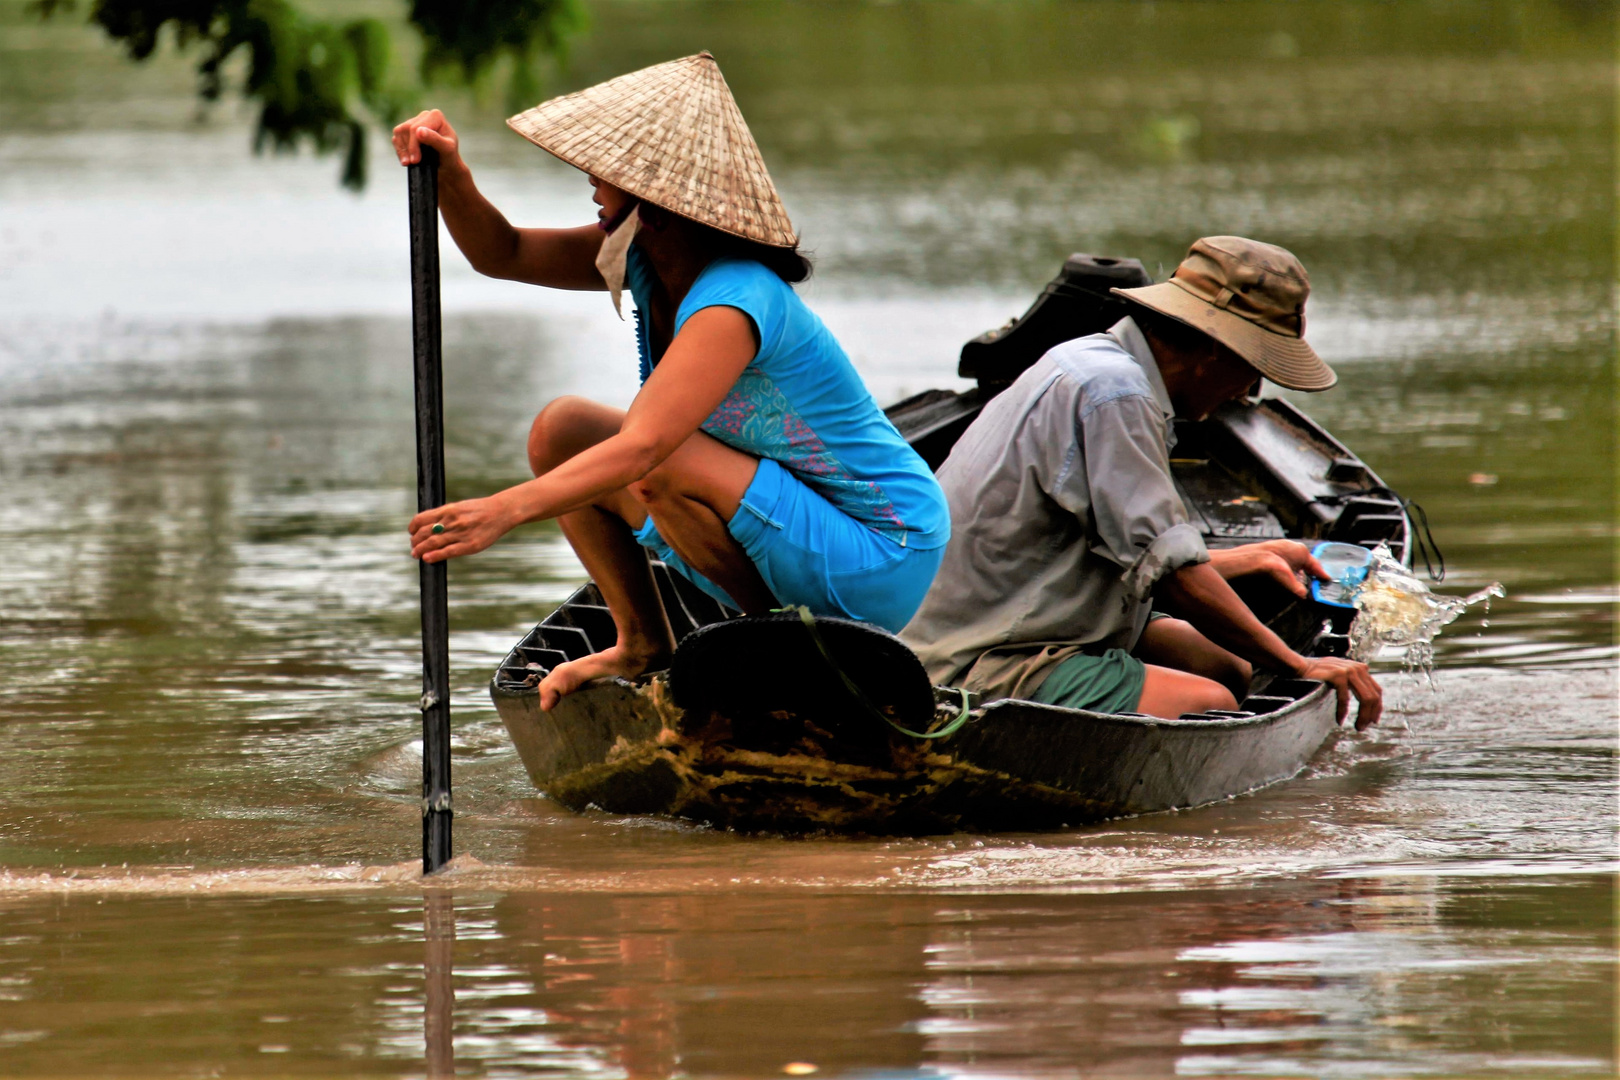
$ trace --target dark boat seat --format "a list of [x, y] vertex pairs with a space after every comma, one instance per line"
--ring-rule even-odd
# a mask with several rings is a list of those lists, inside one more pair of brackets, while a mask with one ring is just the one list
[[[870, 736], [886, 743], [889, 730], [851, 694], [816, 644], [796, 612], [757, 617], [741, 617], [700, 627], [682, 640], [669, 668], [668, 682], [674, 701], [690, 714], [713, 710], [734, 720], [746, 718], [768, 725], [793, 717], [838, 718], [836, 735]], [[897, 723], [920, 732], [934, 720], [935, 700], [932, 685], [920, 660], [899, 638], [873, 625], [826, 616], [816, 620], [817, 630], [836, 664], [861, 689], [868, 701]]]

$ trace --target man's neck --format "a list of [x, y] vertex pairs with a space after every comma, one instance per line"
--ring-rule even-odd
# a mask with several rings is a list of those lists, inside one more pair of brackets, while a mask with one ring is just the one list
[[1189, 370], [1185, 355], [1138, 325], [1138, 331], [1147, 345], [1172, 410], [1179, 415], [1181, 411], [1177, 404], [1180, 400], [1180, 394], [1186, 386]]
[[1144, 331], [1143, 336], [1147, 342], [1167, 391], [1173, 402], [1177, 399], [1180, 390], [1184, 388], [1188, 367], [1182, 354], [1148, 332]]

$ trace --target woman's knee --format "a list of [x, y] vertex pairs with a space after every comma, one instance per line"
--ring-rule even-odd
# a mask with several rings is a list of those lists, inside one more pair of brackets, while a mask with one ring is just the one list
[[569, 395], [555, 399], [542, 409], [531, 426], [527, 446], [529, 465], [533, 474], [540, 476], [586, 449], [617, 434], [623, 422], [623, 411], [578, 396]]
[[628, 489], [632, 496], [645, 507], [651, 508], [667, 501], [675, 495], [678, 486], [672, 473], [668, 468], [661, 466], [654, 469], [639, 480], [628, 485]]
[[715, 497], [717, 484], [712, 475], [711, 463], [689, 452], [689, 442], [638, 480], [627, 486], [633, 497], [649, 508], [659, 504], [667, 505], [676, 500], [684, 498], [707, 506], [722, 500]]

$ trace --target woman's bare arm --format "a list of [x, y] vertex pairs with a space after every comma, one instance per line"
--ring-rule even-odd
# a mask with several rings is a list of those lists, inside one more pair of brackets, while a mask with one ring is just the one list
[[[753, 321], [738, 309], [719, 306], [700, 310], [689, 318], [630, 407], [620, 432], [535, 479], [484, 498], [454, 503], [418, 514], [410, 523], [413, 557], [433, 562], [482, 551], [518, 524], [552, 518], [587, 505], [646, 476], [694, 434], [727, 394], [758, 350]], [[441, 534], [431, 532], [436, 523], [445, 527]]]
[[394, 128], [393, 143], [402, 166], [420, 161], [420, 146], [430, 146], [439, 152], [439, 198], [441, 214], [452, 237], [475, 270], [488, 276], [563, 289], [601, 291], [606, 287], [594, 263], [604, 235], [595, 224], [567, 229], [516, 229], [477, 189], [470, 170], [459, 153], [459, 138], [440, 110], [428, 110]]

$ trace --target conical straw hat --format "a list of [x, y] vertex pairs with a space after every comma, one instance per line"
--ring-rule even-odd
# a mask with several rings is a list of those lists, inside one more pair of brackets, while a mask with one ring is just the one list
[[713, 56], [705, 52], [627, 74], [578, 92], [552, 99], [507, 120], [513, 130], [562, 160], [648, 202], [739, 237], [774, 246], [794, 247], [798, 240], [752, 136]]

